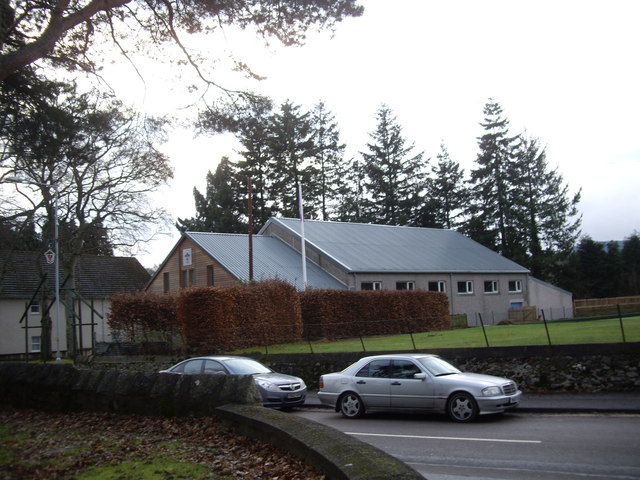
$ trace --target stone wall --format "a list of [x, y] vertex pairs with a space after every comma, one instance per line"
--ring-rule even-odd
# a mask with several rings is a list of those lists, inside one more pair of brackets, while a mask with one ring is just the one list
[[[630, 343], [552, 346], [529, 346], [430, 350], [455, 364], [463, 371], [491, 374], [510, 378], [516, 381], [524, 392], [536, 393], [549, 392], [621, 392], [640, 391], [640, 343]], [[311, 389], [317, 388], [318, 378], [322, 374], [341, 370], [361, 357], [388, 352], [359, 352], [351, 353], [270, 355], [256, 353], [248, 355], [268, 365], [277, 371], [302, 377]], [[168, 357], [95, 357], [83, 368], [115, 369], [119, 371], [139, 371], [152, 372], [169, 367], [181, 359]]]
[[218, 406], [232, 403], [260, 405], [262, 400], [252, 376], [174, 375], [140, 371], [136, 372], [113, 370], [79, 369], [71, 365], [37, 364], [7, 362], [0, 364], [0, 402], [22, 408], [32, 408], [55, 412], [89, 411], [123, 413], [138, 413], [148, 415], [211, 415]]

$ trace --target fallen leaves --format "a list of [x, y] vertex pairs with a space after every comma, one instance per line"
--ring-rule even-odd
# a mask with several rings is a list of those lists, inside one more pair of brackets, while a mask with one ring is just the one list
[[0, 479], [5, 480], [69, 480], [94, 467], [119, 465], [132, 460], [151, 463], [160, 457], [205, 466], [209, 473], [206, 478], [257, 480], [321, 480], [326, 478], [314, 468], [295, 457], [270, 445], [239, 435], [222, 425], [216, 417], [153, 417], [100, 413], [84, 413], [62, 414], [17, 409], [1, 406], [0, 411]]

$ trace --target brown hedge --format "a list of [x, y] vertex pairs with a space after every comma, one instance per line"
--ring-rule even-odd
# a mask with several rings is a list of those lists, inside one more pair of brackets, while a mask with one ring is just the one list
[[299, 302], [295, 288], [284, 281], [266, 281], [228, 287], [213, 287], [193, 288], [183, 291], [178, 298], [178, 317], [186, 343], [196, 354], [206, 354], [252, 346], [291, 342], [300, 340], [303, 329]]
[[174, 297], [149, 293], [138, 293], [134, 294], [118, 294], [110, 297], [110, 310], [107, 316], [107, 323], [114, 334], [120, 334], [125, 341], [136, 342], [140, 343], [150, 341], [151, 334], [159, 335], [169, 342], [175, 334], [179, 333], [180, 329], [176, 314], [176, 303]]
[[304, 325], [304, 337], [310, 340], [343, 338], [347, 337], [405, 333], [442, 330], [451, 328], [447, 296], [443, 293], [422, 291], [354, 291], [332, 290], [310, 290], [300, 293], [301, 306]]

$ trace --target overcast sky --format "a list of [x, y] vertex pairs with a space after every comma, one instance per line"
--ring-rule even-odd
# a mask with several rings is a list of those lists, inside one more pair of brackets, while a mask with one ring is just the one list
[[[272, 97], [278, 104], [288, 99], [308, 110], [321, 99], [335, 116], [350, 158], [363, 150], [376, 123], [374, 114], [383, 102], [393, 110], [408, 142], [415, 144], [415, 150], [434, 160], [442, 141], [467, 174], [475, 166], [483, 107], [490, 97], [500, 102], [513, 134], [525, 131], [546, 146], [548, 164], [559, 171], [572, 194], [581, 188], [582, 233], [596, 240], [620, 240], [640, 230], [640, 27], [640, 1], [582, 1], [489, 1], [374, 0], [361, 2], [365, 7], [364, 16], [339, 23], [333, 38], [327, 31], [311, 35], [304, 48], [266, 48], [256, 38], [227, 31], [225, 45], [215, 44], [212, 56], [227, 48], [268, 79], [250, 86], [258, 92]], [[221, 155], [238, 158], [231, 136], [194, 139], [191, 129], [176, 131], [166, 149], [177, 172], [171, 187], [156, 197], [176, 218], [194, 216], [193, 187], [204, 192], [206, 171], [214, 171]], [[157, 111], [184, 106], [187, 102], [161, 88], [156, 92], [147, 89], [144, 96], [146, 108]], [[149, 268], [162, 262], [180, 236], [174, 233], [150, 245], [151, 254], [137, 256]]]

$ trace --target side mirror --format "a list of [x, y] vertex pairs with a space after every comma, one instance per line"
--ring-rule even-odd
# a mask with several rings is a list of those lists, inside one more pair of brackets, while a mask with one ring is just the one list
[[416, 373], [413, 378], [418, 379], [425, 380], [427, 377], [426, 373]]

